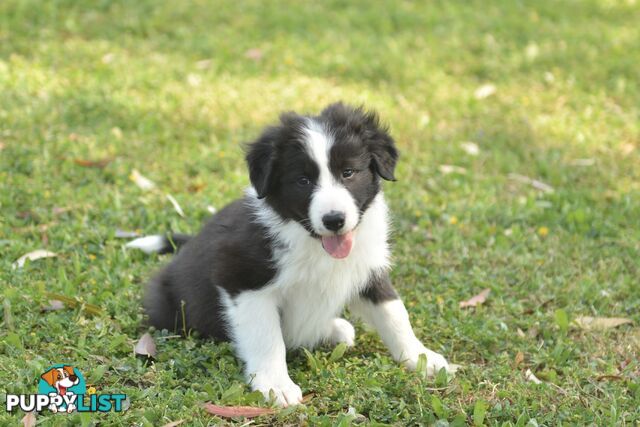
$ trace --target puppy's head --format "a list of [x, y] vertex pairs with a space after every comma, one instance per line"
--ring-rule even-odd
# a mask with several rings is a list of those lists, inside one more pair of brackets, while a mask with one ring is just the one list
[[318, 116], [302, 116], [295, 113], [282, 114], [280, 124], [266, 129], [256, 141], [249, 145], [246, 157], [251, 181], [259, 198], [263, 198], [283, 219], [297, 221], [313, 236], [318, 238], [328, 254], [335, 258], [343, 258], [349, 255], [352, 247], [354, 232], [362, 216], [380, 190], [380, 179], [395, 180], [394, 171], [398, 155], [395, 145], [386, 128], [381, 126], [375, 113], [337, 103], [329, 106]]
[[69, 366], [64, 366], [61, 368], [53, 368], [41, 375], [41, 378], [47, 382], [51, 386], [55, 388], [56, 384], [66, 388], [71, 387], [79, 383], [79, 378], [75, 375], [73, 367]]

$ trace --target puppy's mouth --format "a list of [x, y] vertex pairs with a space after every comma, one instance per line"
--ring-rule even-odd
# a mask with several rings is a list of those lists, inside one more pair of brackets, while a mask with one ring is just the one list
[[322, 245], [325, 251], [332, 257], [338, 259], [346, 258], [350, 253], [352, 249], [354, 240], [354, 232], [353, 230], [344, 234], [327, 236], [321, 236]]

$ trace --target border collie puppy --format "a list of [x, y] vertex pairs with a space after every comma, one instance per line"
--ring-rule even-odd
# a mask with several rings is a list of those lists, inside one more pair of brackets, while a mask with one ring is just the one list
[[283, 113], [278, 124], [266, 129], [256, 141], [248, 145], [246, 157], [251, 184], [244, 197], [230, 204], [214, 215], [197, 236], [174, 235], [171, 240], [160, 236], [143, 237], [127, 244], [147, 251], [168, 251], [184, 244], [171, 263], [152, 280], [147, 289], [144, 304], [152, 325], [170, 330], [193, 330], [216, 340], [231, 340], [239, 358], [244, 362], [247, 379], [253, 389], [261, 391], [267, 399], [272, 394], [278, 404], [284, 406], [301, 403], [301, 389], [288, 376], [285, 349], [339, 343], [354, 344], [354, 327], [340, 316], [346, 306], [378, 331], [394, 359], [415, 370], [420, 354], [426, 354], [428, 375], [449, 367], [444, 357], [426, 348], [415, 336], [406, 309], [390, 283], [389, 222], [387, 208], [381, 189], [381, 179], [393, 181], [398, 152], [386, 128], [381, 126], [375, 113], [337, 103], [329, 106], [318, 116], [305, 116], [294, 113]]

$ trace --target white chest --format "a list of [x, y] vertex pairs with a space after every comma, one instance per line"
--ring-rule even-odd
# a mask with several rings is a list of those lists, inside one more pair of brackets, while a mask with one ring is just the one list
[[319, 343], [326, 335], [328, 326], [333, 318], [339, 316], [347, 303], [363, 289], [372, 273], [388, 267], [389, 262], [387, 210], [383, 198], [379, 196], [363, 216], [356, 231], [353, 249], [350, 255], [343, 259], [334, 259], [325, 252], [318, 240], [313, 238], [299, 225], [294, 223], [283, 225], [279, 236], [284, 247], [274, 254], [279, 271], [270, 288], [276, 292], [281, 316], [281, 326], [287, 347], [312, 347]]

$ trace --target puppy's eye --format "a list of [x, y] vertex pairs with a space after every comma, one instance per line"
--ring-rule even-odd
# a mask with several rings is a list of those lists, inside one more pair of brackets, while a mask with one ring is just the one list
[[352, 177], [355, 173], [354, 169], [348, 168], [344, 170], [343, 169], [342, 176], [343, 178], [347, 179]]
[[303, 186], [307, 186], [311, 184], [311, 182], [309, 178], [305, 176], [302, 176], [297, 179], [297, 181], [298, 185]]

